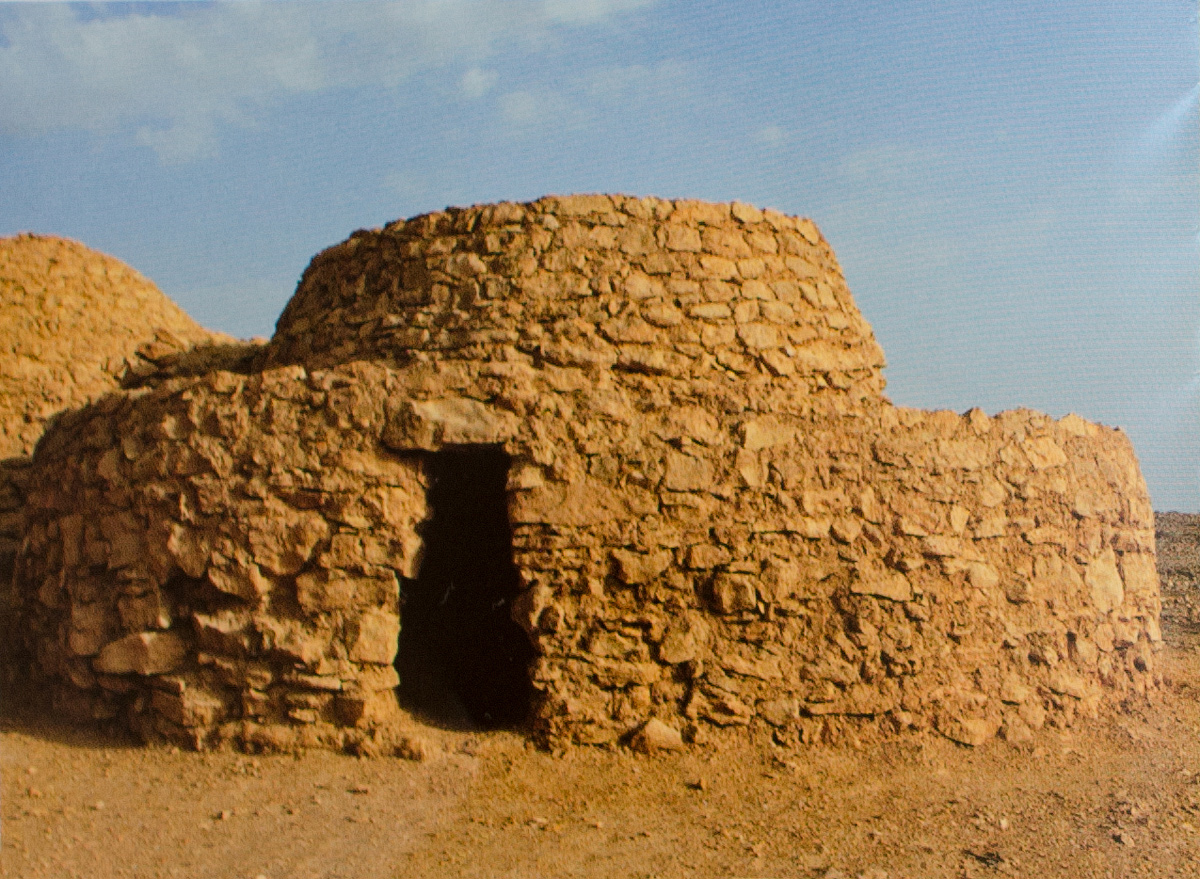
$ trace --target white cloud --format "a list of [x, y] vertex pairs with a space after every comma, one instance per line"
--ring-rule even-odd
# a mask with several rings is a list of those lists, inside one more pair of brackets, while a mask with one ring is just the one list
[[589, 96], [602, 104], [628, 108], [642, 102], [659, 100], [665, 97], [676, 99], [685, 95], [688, 88], [688, 72], [683, 64], [673, 59], [669, 59], [653, 67], [638, 65], [602, 68], [586, 72], [581, 87]]
[[181, 118], [173, 120], [165, 127], [140, 126], [135, 134], [137, 143], [150, 148], [156, 153], [163, 164], [180, 164], [199, 159], [215, 158], [219, 151], [219, 144], [213, 119], [201, 115], [190, 118]]
[[460, 87], [464, 96], [472, 100], [477, 100], [485, 95], [494, 88], [498, 80], [498, 75], [495, 71], [482, 69], [478, 67], [472, 67], [465, 72], [460, 81]]
[[653, 0], [545, 0], [537, 4], [489, 0], [407, 0], [395, 3], [290, 3], [250, 2], [195, 5], [73, 6], [54, 4], [23, 4], [0, 11], [0, 131], [12, 135], [35, 135], [66, 128], [100, 131], [129, 130], [164, 161], [180, 161], [214, 154], [222, 125], [252, 120], [263, 107], [291, 95], [341, 87], [372, 85], [395, 87], [423, 69], [470, 64], [460, 86], [468, 96], [485, 94], [496, 82], [478, 63], [498, 51], [532, 51], [557, 27], [590, 24], [642, 6]]
[[517, 91], [503, 95], [499, 100], [502, 115], [507, 122], [519, 126], [525, 126], [537, 122], [541, 116], [538, 98], [528, 91]]
[[755, 133], [755, 137], [759, 142], [771, 147], [777, 147], [781, 146], [785, 143], [787, 138], [783, 129], [777, 125], [769, 125], [760, 129]]
[[588, 22], [631, 11], [638, 8], [650, 5], [656, 0], [544, 0], [542, 7], [549, 18], [567, 22]]
[[676, 104], [688, 95], [689, 82], [686, 67], [674, 61], [667, 61], [654, 67], [636, 65], [585, 70], [557, 84], [556, 88], [537, 87], [506, 92], [496, 99], [502, 121], [513, 131], [524, 134], [533, 129], [568, 128], [595, 121], [599, 114], [616, 114], [621, 117], [641, 119], [665, 103]]
[[520, 90], [501, 95], [498, 101], [503, 121], [513, 128], [521, 130], [552, 125], [574, 124], [580, 112], [559, 92], [544, 90], [527, 91]]

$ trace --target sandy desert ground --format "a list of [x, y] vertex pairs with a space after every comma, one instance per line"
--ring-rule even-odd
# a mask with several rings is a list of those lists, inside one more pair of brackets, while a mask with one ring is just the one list
[[1158, 523], [1167, 686], [1154, 704], [1064, 730], [1045, 729], [1031, 742], [1013, 746], [999, 740], [973, 750], [927, 734], [854, 749], [746, 747], [655, 756], [590, 749], [545, 754], [516, 734], [429, 730], [424, 761], [309, 753], [295, 756], [251, 756], [234, 752], [196, 753], [133, 744], [58, 726], [9, 704], [0, 725], [3, 833], [0, 866], [5, 877], [205, 877], [209, 879], [312, 879], [396, 877], [864, 877], [1200, 877], [1200, 516], [1163, 514]]

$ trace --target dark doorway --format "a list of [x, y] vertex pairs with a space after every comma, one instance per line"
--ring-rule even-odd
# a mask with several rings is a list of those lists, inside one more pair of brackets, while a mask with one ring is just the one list
[[486, 728], [516, 726], [528, 719], [531, 691], [528, 666], [535, 653], [526, 633], [511, 618], [511, 605], [521, 586], [512, 553], [512, 535], [507, 513], [507, 476], [510, 459], [502, 449], [488, 445], [447, 448], [430, 457], [430, 519], [425, 523], [423, 560], [416, 580], [402, 580], [401, 634], [396, 664], [401, 681], [400, 700], [432, 722], [451, 727], [470, 725]]

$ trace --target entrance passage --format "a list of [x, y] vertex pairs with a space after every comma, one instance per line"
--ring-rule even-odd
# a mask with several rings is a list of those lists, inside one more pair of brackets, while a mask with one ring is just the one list
[[487, 445], [448, 448], [431, 456], [430, 519], [425, 523], [423, 560], [416, 580], [402, 580], [401, 631], [396, 665], [401, 681], [399, 692], [401, 701], [431, 722], [446, 726], [494, 728], [519, 725], [528, 718], [531, 694], [528, 666], [535, 653], [526, 633], [511, 619], [511, 604], [519, 592], [520, 580], [513, 560], [511, 528], [508, 521], [506, 489], [509, 458], [502, 449]]

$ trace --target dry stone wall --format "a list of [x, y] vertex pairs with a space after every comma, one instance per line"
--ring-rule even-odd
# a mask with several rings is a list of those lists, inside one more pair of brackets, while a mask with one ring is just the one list
[[49, 419], [63, 409], [80, 406], [156, 369], [196, 345], [222, 346], [233, 340], [201, 328], [142, 275], [120, 261], [64, 238], [24, 234], [0, 240], [0, 670], [9, 666], [8, 655], [16, 635], [8, 630], [14, 614], [9, 590], [14, 556], [21, 538], [23, 501], [29, 456]]
[[420, 461], [378, 452], [383, 403], [380, 369], [361, 364], [339, 370], [309, 372], [293, 367], [246, 376], [225, 372], [173, 381], [66, 414], [42, 444], [29, 492], [26, 546], [18, 572], [19, 582], [38, 585], [26, 614], [42, 672], [66, 684], [59, 692], [60, 707], [74, 716], [106, 719], [124, 711], [135, 727], [197, 744], [231, 717], [246, 721], [236, 732], [246, 741], [274, 741], [255, 725], [259, 718], [300, 723], [394, 720], [399, 600], [397, 576], [412, 576], [420, 544], [415, 527], [425, 516], [425, 484]]
[[508, 456], [507, 512], [520, 588], [511, 613], [533, 646], [531, 726], [543, 742], [616, 743], [655, 721], [636, 741], [710, 738], [745, 728], [787, 744], [931, 728], [966, 744], [1023, 736], [1157, 687], [1158, 603], [1152, 513], [1132, 449], [1123, 434], [1070, 416], [929, 412], [894, 408], [883, 395], [882, 354], [852, 299], [831, 250], [811, 222], [745, 206], [583, 195], [451, 210], [361, 233], [316, 257], [249, 376], [223, 371], [164, 379], [60, 418], [39, 449], [30, 473], [29, 518], [16, 576], [38, 666], [68, 708], [197, 744], [227, 738], [262, 747], [314, 742], [370, 749], [399, 730], [393, 661], [405, 625], [400, 593], [420, 572], [431, 521], [429, 465], [445, 450], [498, 447]]
[[122, 712], [138, 730], [198, 744], [229, 717], [245, 719], [238, 736], [270, 745], [272, 730], [257, 730], [258, 717], [303, 723], [395, 719], [398, 576], [412, 575], [420, 544], [415, 527], [425, 514], [425, 487], [420, 461], [377, 452], [383, 396], [373, 395], [380, 370], [358, 365], [335, 371], [306, 373], [294, 366], [245, 376], [217, 371], [200, 378], [184, 378], [65, 414], [42, 444], [29, 490], [27, 540], [17, 580], [37, 587], [26, 615], [41, 671], [67, 685], [59, 691], [60, 707], [74, 716], [105, 719]]

